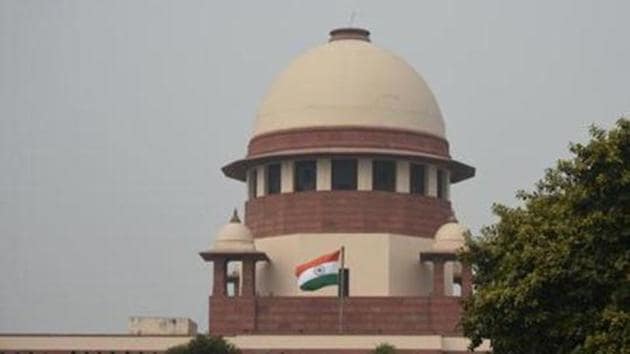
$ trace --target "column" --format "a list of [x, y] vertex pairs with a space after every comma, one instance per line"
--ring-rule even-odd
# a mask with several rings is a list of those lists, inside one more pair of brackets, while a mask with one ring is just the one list
[[437, 177], [437, 170], [436, 166], [432, 165], [426, 165], [426, 183], [425, 190], [427, 195], [431, 197], [437, 197], [437, 184], [438, 186]]
[[316, 191], [331, 191], [331, 177], [332, 179], [331, 172], [332, 174], [331, 167], [331, 159], [317, 159], [317, 170]]
[[266, 191], [266, 174], [265, 167], [261, 165], [257, 167], [257, 197], [260, 197], [265, 195]]
[[461, 289], [462, 297], [466, 297], [472, 295], [472, 279], [473, 281], [471, 265], [469, 264], [462, 263], [461, 285], [462, 291]]
[[255, 260], [250, 259], [246, 259], [242, 261], [242, 281], [241, 296], [246, 297], [255, 297]]
[[444, 273], [445, 263], [442, 259], [437, 259], [433, 261], [433, 289], [432, 296], [445, 296], [445, 282]]
[[281, 193], [290, 193], [294, 191], [294, 165], [293, 161], [281, 161]]
[[410, 193], [410, 165], [409, 161], [398, 160], [396, 163], [396, 192], [401, 193]]
[[365, 158], [359, 158], [357, 165], [357, 189], [361, 191], [368, 191], [372, 190], [372, 160]]
[[224, 258], [214, 259], [213, 264], [214, 271], [213, 274], [213, 297], [223, 297], [227, 296], [227, 285], [226, 281], [227, 279], [226, 270], [227, 260]]
[[450, 200], [450, 184], [451, 186], [450, 179], [450, 171], [446, 170], [444, 170], [445, 177], [444, 186], [444, 199], [446, 200]]

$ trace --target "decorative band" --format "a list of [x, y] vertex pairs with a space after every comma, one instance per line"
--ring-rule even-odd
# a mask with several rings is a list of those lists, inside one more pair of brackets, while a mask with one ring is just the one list
[[367, 148], [410, 151], [450, 158], [448, 142], [443, 138], [420, 132], [399, 129], [372, 127], [360, 127], [341, 126], [337, 127], [318, 127], [283, 130], [253, 137], [250, 141], [248, 148], [248, 157], [290, 150], [325, 148]]

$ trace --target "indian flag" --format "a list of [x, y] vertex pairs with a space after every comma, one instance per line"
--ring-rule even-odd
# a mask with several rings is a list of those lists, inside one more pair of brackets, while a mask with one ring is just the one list
[[308, 291], [314, 291], [326, 286], [338, 284], [338, 277], [339, 269], [338, 264], [340, 256], [340, 249], [338, 251], [318, 257], [312, 260], [297, 266], [296, 269], [296, 275], [298, 279], [298, 284], [301, 290]]

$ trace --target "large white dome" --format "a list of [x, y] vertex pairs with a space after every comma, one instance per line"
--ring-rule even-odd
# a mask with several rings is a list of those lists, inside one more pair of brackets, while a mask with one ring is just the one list
[[445, 127], [439, 108], [431, 91], [423, 79], [412, 67], [399, 57], [370, 43], [366, 36], [365, 40], [354, 38], [340, 38], [310, 50], [297, 58], [279, 76], [271, 86], [259, 109], [254, 130], [254, 136], [280, 130], [300, 128], [342, 126], [350, 126], [403, 129], [426, 133], [445, 139]]

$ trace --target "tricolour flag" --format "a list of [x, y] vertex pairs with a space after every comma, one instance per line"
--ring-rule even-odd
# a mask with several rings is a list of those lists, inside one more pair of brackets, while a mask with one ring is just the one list
[[310, 291], [317, 290], [323, 287], [331, 285], [337, 285], [339, 278], [339, 268], [338, 264], [340, 256], [340, 250], [339, 250], [329, 254], [323, 255], [296, 267], [296, 275], [298, 279], [298, 284], [301, 290]]

